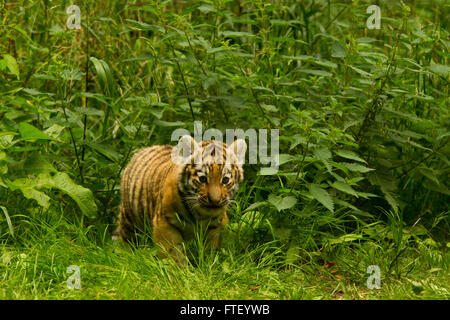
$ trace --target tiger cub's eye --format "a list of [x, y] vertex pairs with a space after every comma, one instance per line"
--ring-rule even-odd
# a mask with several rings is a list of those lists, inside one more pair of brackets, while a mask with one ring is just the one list
[[199, 181], [202, 183], [206, 183], [207, 181], [207, 177], [205, 176], [199, 176]]
[[222, 182], [224, 185], [228, 184], [230, 180], [229, 177], [223, 177]]

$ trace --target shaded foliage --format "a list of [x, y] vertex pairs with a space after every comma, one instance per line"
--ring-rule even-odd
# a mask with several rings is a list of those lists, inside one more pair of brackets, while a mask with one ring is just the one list
[[[378, 1], [382, 14], [381, 30], [369, 30], [366, 26], [368, 1], [230, 1], [85, 1], [82, 6], [82, 30], [68, 30], [65, 24], [68, 1], [18, 1], [0, 8], [0, 194], [2, 207], [13, 217], [17, 200], [32, 198], [27, 206], [41, 205], [45, 209], [60, 205], [88, 215], [88, 223], [112, 223], [117, 212], [120, 173], [134, 151], [143, 146], [170, 143], [171, 132], [178, 127], [193, 130], [193, 120], [201, 120], [204, 128], [280, 129], [280, 170], [276, 174], [254, 165], [246, 165], [246, 181], [239, 193], [231, 225], [240, 234], [244, 225], [249, 242], [279, 239], [295, 249], [296, 244], [313, 249], [371, 222], [387, 218], [386, 211], [399, 216], [403, 224], [425, 226], [428, 234], [442, 240], [448, 237], [449, 181], [448, 34], [445, 16], [449, 12], [443, 1], [414, 3], [409, 7], [400, 2]], [[2, 234], [8, 236], [9, 217], [7, 213]], [[63, 177], [67, 188], [62, 188], [54, 181]], [[49, 189], [61, 189], [69, 198]]]

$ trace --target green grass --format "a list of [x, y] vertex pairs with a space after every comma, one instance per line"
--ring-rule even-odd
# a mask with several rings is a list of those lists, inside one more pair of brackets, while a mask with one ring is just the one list
[[[238, 242], [231, 226], [226, 230], [223, 249], [215, 251], [202, 252], [203, 246], [196, 243], [189, 244], [190, 264], [182, 269], [170, 260], [158, 258], [156, 248], [150, 245], [134, 249], [110, 239], [110, 230], [103, 226], [87, 228], [80, 224], [68, 221], [63, 214], [40, 214], [39, 218], [26, 217], [32, 228], [19, 230], [19, 235], [0, 246], [0, 299], [450, 299], [450, 289], [448, 274], [449, 255], [440, 250], [432, 240], [417, 242], [410, 240], [388, 274], [388, 270], [395, 255], [388, 239], [379, 242], [372, 240], [346, 242], [336, 245], [325, 246], [322, 250], [300, 254], [294, 259], [296, 263], [288, 263], [283, 252], [275, 241], [253, 246]], [[367, 277], [366, 268], [370, 265], [378, 265], [381, 270], [381, 290], [368, 289], [366, 285]], [[68, 289], [67, 280], [70, 275], [65, 272], [70, 265], [80, 266], [81, 289]]]

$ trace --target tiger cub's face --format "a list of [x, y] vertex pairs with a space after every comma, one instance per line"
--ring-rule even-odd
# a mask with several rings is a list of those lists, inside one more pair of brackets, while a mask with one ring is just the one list
[[183, 163], [179, 166], [178, 187], [181, 197], [190, 210], [196, 210], [200, 215], [207, 216], [215, 216], [220, 214], [225, 209], [236, 193], [239, 184], [243, 178], [243, 172], [242, 165], [244, 161], [247, 146], [245, 141], [240, 138], [227, 147], [224, 143], [212, 140], [208, 141], [196, 142], [191, 136], [182, 136], [175, 152], [183, 151]]

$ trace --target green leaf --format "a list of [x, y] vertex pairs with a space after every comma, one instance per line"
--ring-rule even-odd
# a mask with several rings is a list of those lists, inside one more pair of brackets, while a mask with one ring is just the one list
[[95, 69], [95, 73], [97, 74], [101, 88], [102, 88], [103, 92], [106, 96], [113, 96], [114, 90], [115, 90], [114, 79], [111, 71], [108, 65], [104, 60], [98, 59], [94, 57], [90, 57], [89, 61], [92, 62], [93, 65]]
[[262, 206], [266, 204], [266, 202], [264, 201], [256, 202], [252, 204], [243, 211], [241, 212], [244, 213], [245, 213], [253, 210]]
[[13, 141], [14, 135], [17, 135], [17, 133], [9, 132], [1, 132], [0, 135], [0, 149], [7, 149], [16, 144], [18, 140]]
[[346, 242], [349, 242], [361, 239], [363, 239], [363, 235], [359, 234], [346, 234], [337, 238], [328, 240], [329, 242], [327, 243], [332, 244], [338, 244]]
[[336, 151], [336, 153], [337, 155], [347, 159], [353, 160], [365, 163], [367, 163], [367, 162], [358, 156], [355, 152], [348, 150], [340, 150]]
[[6, 65], [11, 73], [17, 77], [17, 79], [20, 79], [20, 73], [18, 65], [16, 59], [12, 56], [8, 54], [3, 54], [3, 58], [6, 63]]
[[358, 68], [351, 65], [346, 65], [358, 73], [362, 76], [367, 77], [372, 77], [372, 74], [369, 73], [363, 70]]
[[95, 218], [97, 215], [97, 207], [91, 190], [76, 184], [66, 173], [58, 173], [52, 177], [52, 187], [58, 189], [67, 194], [77, 203], [83, 214], [90, 218]]
[[54, 95], [54, 94], [42, 92], [34, 88], [23, 88], [23, 90], [22, 91], [26, 93], [34, 96], [41, 95]]
[[291, 56], [282, 55], [281, 58], [285, 59], [294, 60], [301, 60], [299, 61], [306, 60], [314, 60], [315, 58], [315, 57], [308, 55]]
[[28, 140], [55, 140], [55, 139], [49, 136], [35, 127], [25, 122], [21, 122], [19, 125], [19, 131], [23, 139]]
[[37, 152], [33, 152], [25, 161], [23, 167], [23, 172], [26, 174], [33, 174], [35, 175], [41, 173], [49, 174], [50, 173], [56, 173], [57, 171], [52, 164], [39, 153]]
[[181, 127], [185, 125], [185, 123], [180, 121], [176, 121], [172, 122], [160, 120], [155, 120], [155, 124], [162, 127]]
[[398, 212], [399, 204], [397, 200], [395, 195], [386, 189], [382, 187], [381, 188], [386, 200], [389, 204], [393, 208], [395, 212]]
[[266, 175], [274, 175], [278, 173], [278, 170], [270, 167], [263, 167], [265, 168], [261, 168], [258, 174], [261, 175], [265, 176]]
[[163, 33], [166, 31], [163, 27], [156, 25], [151, 24], [147, 24], [147, 23], [130, 19], [125, 19], [125, 21], [133, 23], [135, 28], [142, 30], [149, 30], [154, 31], [159, 33]]
[[296, 198], [292, 196], [288, 196], [284, 198], [281, 198], [283, 197], [272, 194], [270, 194], [268, 198], [269, 203], [270, 203], [275, 206], [278, 211], [291, 208], [292, 207], [297, 203], [297, 199]]
[[115, 149], [108, 145], [89, 141], [85, 141], [85, 145], [98, 152], [107, 158], [114, 162], [118, 162], [120, 155]]
[[49, 30], [50, 32], [50, 35], [56, 35], [65, 33], [64, 29], [58, 24], [53, 25]]
[[371, 43], [376, 41], [380, 41], [374, 38], [368, 37], [360, 37], [362, 38], [358, 38], [357, 37], [356, 42], [363, 43]]
[[346, 51], [345, 47], [344, 47], [337, 41], [333, 43], [332, 52], [332, 57], [338, 58], [342, 58], [346, 57]]
[[269, 112], [276, 112], [278, 111], [277, 107], [273, 106], [275, 105], [270, 105], [266, 104], [262, 103], [264, 104], [261, 104], [261, 107], [264, 109]]
[[280, 166], [291, 161], [295, 160], [297, 157], [294, 156], [289, 154], [279, 154], [279, 158], [278, 165], [280, 165]]
[[329, 77], [333, 76], [333, 74], [329, 72], [322, 70], [304, 69], [299, 69], [298, 72], [315, 75], [320, 76]]
[[440, 75], [444, 77], [446, 77], [449, 75], [450, 71], [450, 67], [445, 65], [439, 64], [433, 64], [429, 66], [428, 69], [429, 70], [434, 73]]
[[208, 14], [206, 13], [213, 12], [217, 12], [217, 9], [212, 6], [208, 4], [203, 4], [201, 5], [197, 8], [197, 9], [203, 13]]
[[335, 161], [329, 161], [329, 165], [330, 164], [335, 168], [342, 170], [347, 176], [349, 172], [348, 168], [343, 165], [343, 163], [333, 162]]
[[[32, 43], [30, 44], [34, 44], [33, 40], [30, 37], [27, 32], [22, 29], [17, 25], [15, 25], [14, 28], [16, 30], [24, 36], [24, 38], [28, 41]], [[48, 51], [48, 50], [46, 47], [45, 49], [39, 48], [39, 49], [43, 50], [47, 49], [47, 53]]]
[[310, 193], [313, 197], [315, 199], [321, 203], [323, 205], [329, 210], [334, 213], [334, 204], [332, 199], [328, 192], [317, 184], [311, 184], [309, 189]]
[[328, 148], [322, 147], [324, 148], [319, 148], [314, 151], [314, 157], [320, 160], [327, 160], [331, 158], [332, 156], [331, 152], [330, 151]]
[[77, 69], [64, 69], [63, 71], [59, 72], [59, 74], [60, 78], [66, 81], [77, 81], [82, 80], [84, 73]]
[[328, 60], [322, 59], [316, 59], [312, 61], [310, 61], [318, 65], [326, 67], [333, 68], [331, 69], [337, 68], [338, 65], [337, 64], [332, 62]]
[[[102, 94], [98, 93], [84, 92], [78, 92], [74, 95], [78, 96], [85, 97], [89, 99], [94, 99], [104, 104], [108, 104], [108, 103], [105, 99], [106, 96]], [[84, 107], [80, 109], [85, 109], [85, 107]]]
[[273, 90], [270, 89], [262, 86], [253, 86], [252, 89], [254, 90], [258, 90], [265, 91], [270, 93], [274, 93]]
[[273, 235], [275, 239], [280, 240], [284, 240], [289, 238], [292, 232], [292, 229], [288, 228], [273, 228]]
[[64, 129], [66, 127], [60, 126], [61, 125], [55, 123], [50, 127], [45, 130], [45, 134], [56, 139], [58, 138], [61, 133]]
[[302, 144], [306, 144], [308, 140], [306, 137], [300, 134], [297, 134], [292, 137], [292, 141], [291, 143], [290, 150], [291, 150], [297, 146], [297, 145]]
[[35, 73], [31, 76], [33, 77], [31, 78], [43, 80], [48, 80], [55, 81], [58, 79], [52, 75], [47, 74]]
[[222, 34], [225, 37], [253, 37], [256, 35], [246, 32], [228, 31], [223, 31]]
[[3, 212], [8, 225], [9, 230], [12, 237], [13, 236], [14, 238], [14, 231], [11, 220], [9, 216], [8, 211], [4, 206], [0, 206], [0, 210], [1, 208]]
[[397, 197], [394, 191], [396, 190], [396, 182], [393, 177], [388, 174], [384, 173], [379, 173], [375, 171], [367, 175], [370, 182], [374, 185], [378, 185], [384, 195], [385, 200], [391, 205], [395, 212], [398, 212], [399, 204], [397, 200]]
[[73, 109], [81, 114], [84, 114], [88, 116], [102, 116], [104, 115], [104, 111], [93, 108], [87, 107], [77, 107]]
[[352, 195], [358, 197], [357, 193], [351, 186], [344, 182], [340, 181], [335, 181], [331, 186], [336, 189], [341, 191]]
[[364, 166], [360, 164], [354, 163], [341, 162], [340, 164], [341, 164], [351, 171], [356, 172], [366, 173], [367, 172], [375, 170]]
[[354, 214], [366, 217], [373, 218], [374, 218], [374, 216], [364, 211], [363, 211], [349, 203], [343, 200], [337, 199], [335, 199], [335, 202], [340, 205], [344, 207], [352, 209]]
[[420, 174], [432, 181], [438, 185], [440, 185], [439, 179], [438, 178], [435, 174], [432, 169], [424, 167], [421, 167], [417, 169], [417, 170]]
[[50, 197], [43, 192], [37, 189], [44, 188], [46, 179], [41, 179], [47, 175], [40, 175], [42, 178], [20, 178], [8, 183], [9, 187], [12, 191], [19, 189], [22, 193], [24, 197], [35, 200], [42, 208], [48, 209], [50, 205]]
[[300, 254], [300, 247], [298, 246], [293, 245], [291, 246], [290, 246], [286, 253], [285, 262], [287, 264], [292, 264], [299, 260]]
[[60, 172], [55, 174], [47, 173], [40, 173], [34, 178], [20, 178], [8, 183], [12, 191], [19, 189], [26, 198], [36, 200], [39, 205], [46, 209], [49, 209], [51, 198], [40, 190], [43, 189], [58, 189], [72, 198], [78, 205], [81, 210], [81, 212], [90, 218], [96, 217], [97, 213], [97, 207], [92, 192], [88, 189], [74, 183], [70, 177], [65, 173]]

